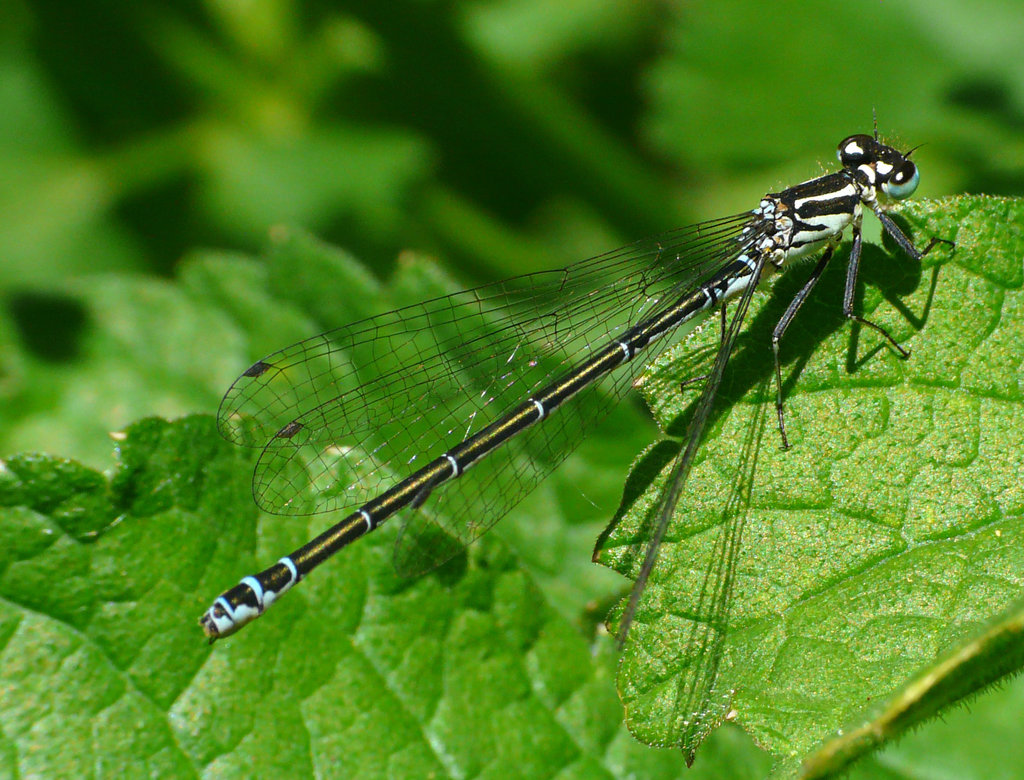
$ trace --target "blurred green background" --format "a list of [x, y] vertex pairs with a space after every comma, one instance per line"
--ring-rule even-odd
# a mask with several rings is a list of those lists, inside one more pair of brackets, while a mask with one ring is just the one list
[[[642, 236], [752, 207], [762, 193], [812, 176], [833, 165], [835, 144], [848, 133], [870, 131], [873, 109], [885, 138], [921, 148], [922, 197], [964, 192], [1017, 193], [1024, 183], [1024, 25], [1019, 2], [751, 2], [677, 3], [613, 0], [446, 2], [399, 0], [392, 2], [32, 2], [12, 0], [0, 12], [0, 396], [0, 451], [43, 448], [88, 457], [71, 431], [55, 436], [50, 415], [69, 367], [82, 355], [92, 316], [71, 289], [75, 281], [112, 271], [171, 279], [180, 260], [200, 248], [256, 253], [275, 225], [298, 225], [344, 248], [385, 278], [404, 248], [432, 253], [466, 285], [580, 259]], [[219, 391], [211, 380], [207, 406], [168, 397], [113, 404], [101, 382], [74, 400], [80, 417], [91, 412], [107, 431], [148, 413], [171, 415], [213, 408]], [[216, 382], [231, 381], [227, 366]]]
[[183, 305], [168, 303], [181, 261], [204, 251], [258, 255], [277, 225], [299, 226], [350, 252], [384, 280], [403, 250], [427, 252], [466, 285], [564, 264], [682, 224], [752, 208], [760, 195], [833, 168], [835, 143], [853, 132], [870, 132], [874, 110], [884, 138], [918, 150], [922, 198], [965, 192], [1020, 194], [1024, 188], [1024, 24], [1020, 0], [815, 2], [564, 0], [328, 2], [213, 0], [206, 2], [74, 2], [7, 0], [0, 11], [0, 453], [44, 449], [108, 467], [111, 444], [103, 435], [145, 415], [213, 411], [228, 382], [259, 353]]
[[922, 148], [923, 194], [1019, 192], [1024, 181], [1024, 59], [1018, 56], [1024, 30], [1019, 2], [787, 2], [643, 3], [618, 1], [384, 2], [14, 2], [4, 3], [0, 71], [0, 191], [1, 283], [20, 327], [32, 324], [32, 303], [17, 295], [47, 293], [61, 277], [117, 270], [170, 276], [181, 257], [197, 246], [258, 250], [273, 224], [297, 223], [346, 248], [384, 274], [402, 248], [430, 249], [469, 281], [559, 264], [648, 233], [750, 206], [762, 192], [831, 166], [833, 145], [847, 133], [870, 130], [873, 108], [884, 136]]

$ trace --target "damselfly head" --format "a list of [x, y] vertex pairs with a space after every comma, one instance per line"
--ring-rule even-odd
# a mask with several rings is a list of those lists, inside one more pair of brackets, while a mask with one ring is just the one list
[[886, 195], [895, 199], [901, 199], [910, 196], [916, 189], [919, 182], [919, 172], [916, 165], [908, 159], [910, 152], [905, 154], [865, 133], [846, 137], [838, 146], [837, 155], [844, 168], [853, 169], [868, 167], [872, 169], [875, 183]]

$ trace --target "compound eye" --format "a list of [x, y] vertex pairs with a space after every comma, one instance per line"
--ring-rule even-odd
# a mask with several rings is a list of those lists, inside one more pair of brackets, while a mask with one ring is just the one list
[[837, 155], [843, 167], [856, 167], [874, 158], [874, 150], [877, 144], [872, 136], [861, 134], [846, 137], [838, 146]]
[[884, 183], [882, 189], [886, 194], [895, 199], [901, 199], [910, 196], [917, 188], [920, 176], [916, 165], [910, 161], [906, 161], [892, 173], [887, 182]]

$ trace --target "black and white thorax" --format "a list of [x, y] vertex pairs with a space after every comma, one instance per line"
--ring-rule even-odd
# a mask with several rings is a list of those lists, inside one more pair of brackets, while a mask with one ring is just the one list
[[874, 213], [880, 213], [878, 191], [896, 200], [906, 197], [915, 190], [919, 180], [918, 168], [907, 156], [867, 135], [855, 135], [847, 138], [838, 146], [838, 156], [843, 165], [842, 170], [800, 183], [780, 192], [766, 194], [755, 212], [755, 220], [769, 223], [766, 239], [759, 245], [759, 249], [769, 254], [762, 279], [785, 266], [788, 261], [810, 255], [829, 244], [837, 245], [846, 229], [852, 225], [859, 232], [865, 205]]

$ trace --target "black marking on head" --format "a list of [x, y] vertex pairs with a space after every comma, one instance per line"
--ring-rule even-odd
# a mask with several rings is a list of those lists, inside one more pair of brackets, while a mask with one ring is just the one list
[[900, 186], [907, 183], [913, 179], [917, 172], [916, 165], [907, 159], [903, 164], [896, 168], [889, 178], [890, 183]]
[[297, 421], [292, 421], [283, 427], [275, 434], [275, 438], [291, 438], [303, 428], [303, 424]]
[[854, 168], [865, 163], [873, 162], [877, 157], [877, 152], [881, 144], [875, 139], [868, 135], [862, 134], [856, 134], [846, 138], [838, 145], [837, 156], [844, 167]]
[[260, 360], [255, 363], [243, 372], [242, 376], [248, 378], [253, 378], [258, 377], [274, 366], [261, 360]]

